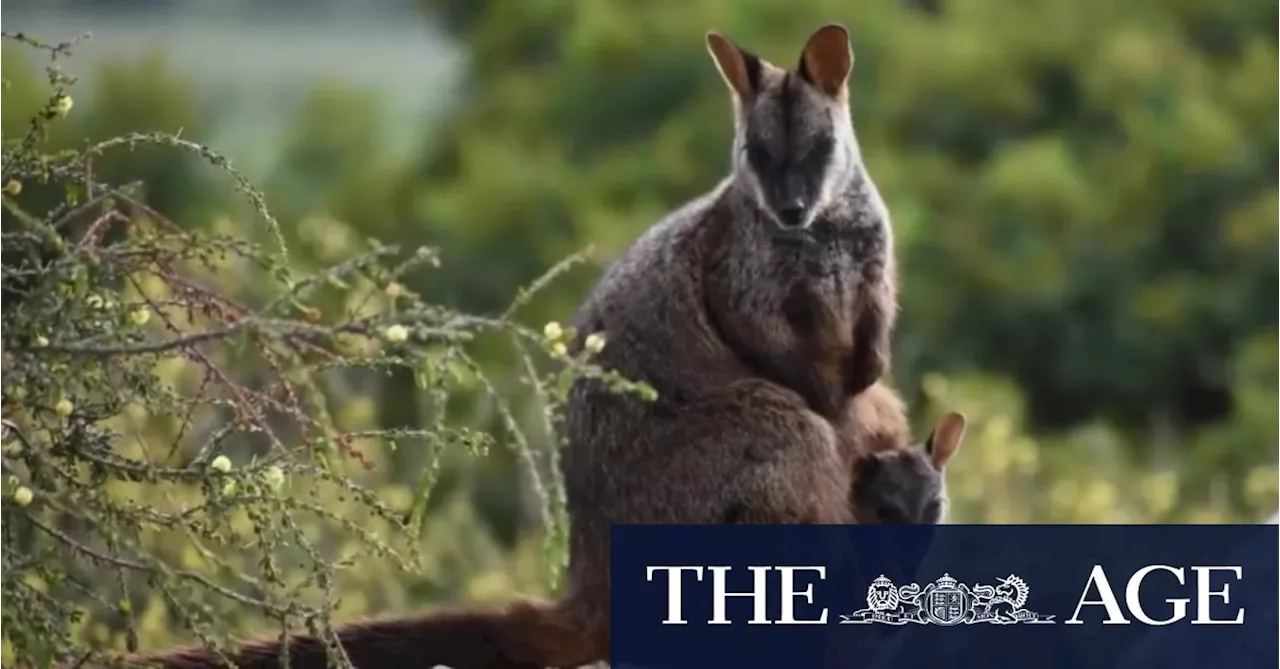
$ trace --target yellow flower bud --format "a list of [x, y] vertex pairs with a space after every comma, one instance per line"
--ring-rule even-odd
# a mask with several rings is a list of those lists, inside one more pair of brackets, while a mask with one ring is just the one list
[[13, 492], [13, 501], [20, 507], [27, 507], [33, 500], [34, 494], [30, 489], [22, 485]]
[[61, 116], [65, 117], [73, 107], [74, 103], [71, 97], [66, 95], [61, 95], [55, 102], [55, 111]]
[[134, 325], [139, 327], [145, 325], [149, 320], [151, 314], [147, 307], [140, 307], [130, 312], [129, 317], [129, 321]]
[[22, 186], [20, 182], [15, 180], [11, 180], [4, 186], [4, 192], [11, 196], [16, 196], [20, 194], [22, 190]]
[[273, 490], [279, 490], [283, 485], [285, 481], [285, 475], [283, 470], [278, 466], [271, 466], [264, 470], [263, 474], [265, 482]]
[[232, 464], [229, 458], [224, 455], [218, 455], [210, 464], [211, 468], [220, 472], [226, 472], [230, 471]]
[[567, 355], [567, 346], [562, 342], [558, 342], [553, 345], [552, 349], [555, 355], [562, 357]]
[[393, 342], [402, 342], [407, 340], [409, 332], [403, 325], [395, 324], [386, 328], [384, 335], [387, 340]]
[[586, 338], [584, 345], [587, 351], [594, 354], [599, 353], [604, 349], [606, 341], [604, 335], [600, 333], [593, 333]]
[[64, 418], [68, 416], [74, 411], [74, 404], [65, 397], [62, 398], [55, 404], [54, 409], [56, 414]]
[[35, 338], [34, 342], [34, 346], [43, 348], [48, 346], [50, 342], [44, 335], [40, 335]]
[[543, 331], [544, 335], [548, 340], [555, 341], [562, 337], [564, 333], [563, 329], [559, 323], [555, 321], [551, 321], [546, 324]]

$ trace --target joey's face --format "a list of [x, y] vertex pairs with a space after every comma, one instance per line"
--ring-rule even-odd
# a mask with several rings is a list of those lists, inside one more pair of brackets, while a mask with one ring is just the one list
[[807, 228], [855, 176], [859, 154], [847, 104], [847, 77], [852, 61], [847, 32], [840, 26], [827, 26], [812, 34], [794, 70], [781, 69], [712, 32], [708, 36], [708, 47], [734, 93], [735, 127], [733, 162], [735, 176], [772, 223], [783, 229]]
[[944, 521], [947, 510], [945, 479], [946, 466], [959, 447], [966, 427], [964, 415], [950, 411], [942, 416], [922, 447], [884, 451], [866, 457], [857, 464], [854, 494], [855, 520], [861, 524], [936, 524]]
[[941, 522], [945, 510], [946, 500], [942, 472], [934, 468], [926, 454], [919, 450], [912, 449], [881, 453], [864, 460], [859, 469], [855, 491], [856, 521], [861, 524], [936, 524]]

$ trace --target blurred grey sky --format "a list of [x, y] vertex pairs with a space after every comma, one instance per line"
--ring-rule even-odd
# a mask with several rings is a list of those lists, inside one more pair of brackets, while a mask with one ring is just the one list
[[[6, 32], [22, 31], [45, 41], [61, 41], [89, 31], [92, 38], [78, 49], [66, 68], [89, 85], [98, 63], [108, 60], [139, 58], [157, 50], [165, 56], [175, 73], [196, 85], [202, 103], [216, 106], [225, 116], [216, 136], [205, 138], [249, 167], [271, 159], [253, 150], [279, 144], [256, 140], [274, 135], [295, 110], [298, 100], [320, 82], [377, 93], [379, 104], [386, 106], [388, 136], [395, 138], [382, 149], [413, 147], [415, 137], [445, 100], [444, 91], [461, 64], [459, 53], [413, 0], [5, 0], [3, 22]], [[78, 85], [78, 96], [89, 95], [88, 85]]]

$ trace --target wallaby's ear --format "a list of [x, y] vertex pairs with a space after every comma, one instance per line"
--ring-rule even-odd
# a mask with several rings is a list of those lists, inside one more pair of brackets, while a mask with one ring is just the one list
[[820, 28], [810, 36], [802, 52], [798, 69], [800, 76], [832, 97], [836, 97], [845, 86], [852, 66], [853, 56], [847, 30], [840, 24], [830, 24]]
[[714, 31], [708, 31], [706, 35], [707, 48], [723, 78], [740, 99], [748, 102], [755, 94], [759, 83], [761, 66], [759, 58], [753, 54], [739, 47], [727, 38]]
[[938, 421], [925, 444], [925, 449], [935, 468], [941, 471], [960, 445], [965, 429], [966, 421], [962, 414], [954, 412], [949, 412]]

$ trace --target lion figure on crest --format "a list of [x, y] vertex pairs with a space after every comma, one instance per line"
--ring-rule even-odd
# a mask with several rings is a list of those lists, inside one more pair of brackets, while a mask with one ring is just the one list
[[867, 591], [867, 599], [868, 607], [874, 611], [891, 611], [897, 609], [900, 602], [899, 594], [892, 581], [882, 575], [870, 584]]

